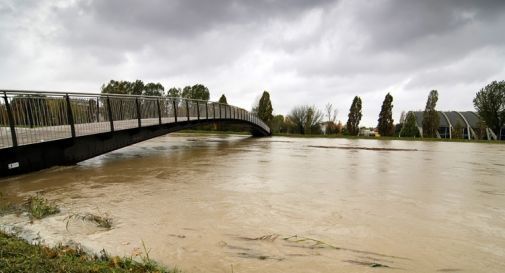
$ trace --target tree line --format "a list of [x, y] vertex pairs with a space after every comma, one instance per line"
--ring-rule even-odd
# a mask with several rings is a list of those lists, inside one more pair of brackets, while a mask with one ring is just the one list
[[[346, 124], [335, 120], [338, 112], [330, 102], [325, 106], [324, 111], [313, 105], [297, 105], [286, 116], [279, 114], [275, 115], [269, 92], [264, 91], [252, 111], [269, 126], [274, 134], [319, 134], [342, 135], [358, 135], [363, 127], [360, 126], [363, 102], [359, 96], [354, 96], [349, 111]], [[436, 107], [438, 100], [438, 90], [430, 90], [423, 114], [421, 132], [418, 128], [417, 118], [413, 112], [402, 112], [399, 122], [395, 124], [393, 117], [393, 96], [388, 92], [385, 97], [378, 118], [375, 130], [382, 136], [419, 137], [436, 138], [438, 133], [440, 117]], [[204, 84], [189, 85], [182, 88], [174, 87], [166, 90], [162, 84], [153, 82], [145, 83], [140, 80], [130, 81], [121, 81], [112, 80], [101, 86], [101, 93], [155, 96], [194, 99], [208, 101], [210, 97], [210, 91]], [[499, 134], [505, 123], [505, 81], [493, 81], [478, 91], [473, 101], [474, 106], [480, 117], [481, 121], [477, 128], [473, 128], [480, 139], [485, 136], [485, 128], [491, 128], [495, 134]], [[44, 124], [49, 125], [65, 124], [64, 106], [62, 101], [45, 100], [45, 95], [31, 97], [28, 102], [21, 96], [14, 97], [11, 102], [11, 107], [16, 117], [20, 117], [19, 124], [32, 127], [44, 119]], [[75, 109], [79, 110], [74, 114], [79, 122], [94, 122], [93, 115], [88, 114], [79, 102], [71, 102]], [[221, 126], [217, 124], [212, 126], [205, 126], [199, 129], [226, 130], [241, 131], [248, 130], [243, 126]], [[462, 138], [466, 125], [459, 123], [453, 124], [452, 133], [453, 138]], [[229, 104], [227, 98], [223, 93], [219, 99], [219, 103]], [[6, 123], [5, 111], [2, 111], [2, 123]], [[32, 105], [38, 105], [38, 107], [25, 107], [26, 102]], [[79, 108], [83, 108], [83, 114]]]
[[[258, 111], [258, 116], [264, 120], [270, 127], [273, 133], [298, 134], [325, 134], [358, 135], [363, 128], [359, 125], [362, 118], [362, 101], [359, 96], [355, 96], [351, 104], [345, 126], [340, 121], [336, 123], [337, 110], [333, 108], [332, 104], [326, 104], [324, 112], [313, 105], [297, 105], [286, 116], [280, 115], [272, 115], [272, 108], [268, 92], [265, 91], [259, 105], [268, 110], [268, 115]], [[418, 137], [436, 138], [439, 133], [440, 117], [436, 107], [438, 100], [438, 90], [430, 90], [423, 113], [421, 135], [414, 112], [402, 112], [399, 123], [395, 123], [393, 117], [393, 96], [388, 92], [383, 101], [376, 128], [377, 133], [383, 136]], [[481, 119], [478, 128], [473, 128], [479, 138], [483, 138], [485, 134], [485, 128], [489, 127], [498, 135], [505, 124], [505, 81], [493, 81], [476, 93], [473, 104]], [[462, 138], [466, 126], [458, 122], [451, 128], [453, 138]], [[263, 98], [269, 99], [267, 103], [263, 101]]]

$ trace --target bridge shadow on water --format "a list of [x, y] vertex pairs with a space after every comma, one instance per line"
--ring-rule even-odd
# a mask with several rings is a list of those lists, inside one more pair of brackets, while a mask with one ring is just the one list
[[105, 187], [110, 184], [136, 184], [140, 181], [157, 183], [161, 180], [173, 182], [175, 177], [196, 172], [207, 172], [221, 168], [227, 168], [220, 159], [239, 153], [258, 151], [258, 145], [262, 147], [265, 141], [257, 142], [255, 137], [242, 135], [206, 135], [187, 133], [162, 136], [101, 155], [70, 166], [58, 166], [21, 175], [4, 178], [0, 182], [2, 186], [2, 191], [8, 196], [16, 196], [17, 192], [57, 191], [77, 187]]

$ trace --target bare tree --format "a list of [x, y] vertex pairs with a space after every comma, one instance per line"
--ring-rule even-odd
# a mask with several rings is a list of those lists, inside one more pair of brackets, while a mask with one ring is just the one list
[[307, 106], [297, 106], [293, 108], [288, 116], [288, 118], [294, 126], [295, 126], [299, 133], [304, 134], [305, 124], [307, 112], [306, 109]]
[[331, 103], [327, 103], [325, 107], [325, 114], [327, 118], [325, 134], [330, 134], [337, 133], [336, 123], [336, 119], [338, 112], [338, 110], [337, 109], [333, 109], [333, 105]]
[[328, 120], [327, 120], [330, 124], [330, 122], [335, 123], [338, 112], [338, 109], [333, 109], [333, 105], [331, 103], [327, 103], [325, 107], [326, 113], [325, 113]]
[[321, 111], [314, 106], [303, 105], [299, 106], [294, 107], [288, 117], [291, 123], [295, 126], [299, 133], [303, 134], [310, 133], [317, 127], [322, 120], [324, 115]]

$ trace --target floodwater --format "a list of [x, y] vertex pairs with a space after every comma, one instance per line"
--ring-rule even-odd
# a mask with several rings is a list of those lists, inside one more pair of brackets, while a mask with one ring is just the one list
[[[73, 240], [94, 251], [105, 250], [115, 255], [144, 256], [143, 241], [151, 258], [171, 267], [175, 266], [185, 272], [505, 272], [505, 145], [404, 141], [350, 140], [344, 139], [252, 138], [245, 136], [205, 136], [173, 134], [141, 143], [68, 167], [61, 167], [0, 181], [0, 191], [13, 200], [43, 190], [46, 197], [57, 202], [63, 210], [60, 214], [30, 224], [23, 216], [3, 216], [0, 221], [36, 233], [40, 240], [49, 243]], [[87, 212], [113, 217], [113, 228], [106, 230], [68, 216]]]

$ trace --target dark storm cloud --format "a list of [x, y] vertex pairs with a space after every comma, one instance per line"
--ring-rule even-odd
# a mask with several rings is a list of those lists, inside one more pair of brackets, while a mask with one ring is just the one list
[[318, 0], [314, 1], [297, 0], [287, 1], [255, 0], [249, 1], [227, 0], [199, 1], [193, 0], [177, 0], [173, 1], [155, 0], [142, 1], [140, 5], [134, 0], [114, 0], [110, 1], [91, 1], [82, 8], [93, 13], [98, 21], [121, 28], [125, 26], [136, 28], [146, 31], [158, 31], [164, 33], [173, 33], [185, 36], [201, 31], [205, 31], [219, 25], [230, 24], [246, 24], [252, 22], [261, 22], [270, 18], [287, 17], [311, 7], [316, 7], [331, 1]]
[[[148, 0], [140, 2], [133, 0], [121, 0], [99, 1], [80, 1], [78, 5], [59, 9], [55, 9], [58, 18], [63, 18], [68, 31], [67, 35], [79, 42], [93, 36], [105, 39], [107, 44], [113, 41], [109, 39], [117, 38], [134, 41], [145, 38], [158, 39], [168, 36], [186, 39], [211, 31], [217, 28], [224, 28], [236, 25], [241, 26], [267, 24], [270, 19], [289, 18], [314, 7], [319, 7], [336, 1], [326, 0], [306, 1], [302, 0], [280, 1], [265, 0], [251, 1], [223, 0], [208, 1], [184, 0], [165, 1], [161, 0]], [[94, 26], [93, 30], [87, 30], [88, 23]], [[84, 35], [79, 35], [82, 29]]]
[[503, 9], [505, 6], [505, 1], [470, 1], [460, 0], [444, 1], [429, 0], [425, 1], [379, 1], [369, 5], [363, 5], [353, 15], [361, 30], [367, 32], [371, 38], [368, 45], [371, 51], [384, 50], [396, 50], [404, 46], [409, 46], [413, 43], [432, 37], [438, 37], [452, 34], [473, 24], [480, 23], [491, 25], [497, 23], [497, 19], [503, 18]]

